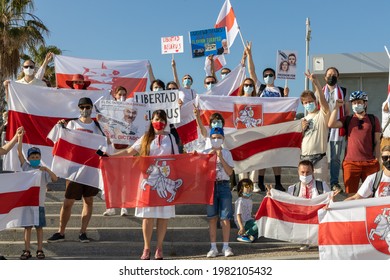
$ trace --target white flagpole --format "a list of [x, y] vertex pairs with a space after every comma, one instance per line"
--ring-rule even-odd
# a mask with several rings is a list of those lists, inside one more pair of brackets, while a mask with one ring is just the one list
[[[309, 18], [306, 18], [306, 59], [305, 68], [305, 72], [309, 70], [309, 44], [311, 36], [310, 22]], [[309, 79], [308, 79], [305, 74], [305, 90], [308, 90], [309, 88]]]
[[386, 52], [390, 60], [390, 54], [386, 46], [384, 46]]
[[243, 37], [241, 32], [240, 27], [238, 27], [239, 31], [239, 34], [244, 48], [244, 50], [246, 46], [245, 45]]

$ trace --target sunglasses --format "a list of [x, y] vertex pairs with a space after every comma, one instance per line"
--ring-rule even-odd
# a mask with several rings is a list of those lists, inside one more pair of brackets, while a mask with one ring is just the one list
[[230, 73], [231, 72], [221, 72], [222, 75], [226, 75]]
[[80, 106], [78, 107], [82, 110], [87, 109], [88, 110], [92, 108], [91, 106]]
[[25, 65], [27, 66], [23, 66], [23, 68], [27, 69], [28, 68], [33, 69], [36, 67], [32, 65]]
[[382, 161], [385, 162], [389, 160], [390, 158], [390, 156], [388, 155], [384, 156], [382, 156]]
[[253, 87], [253, 84], [244, 84], [244, 86], [249, 87]]
[[274, 74], [270, 73], [272, 74], [266, 74], [263, 76], [264, 78], [269, 77], [274, 77]]
[[215, 82], [213, 81], [209, 81], [207, 82], [204, 83], [208, 85], [211, 84], [215, 84]]
[[358, 123], [358, 128], [359, 130], [363, 129], [363, 126], [364, 120], [359, 120]]

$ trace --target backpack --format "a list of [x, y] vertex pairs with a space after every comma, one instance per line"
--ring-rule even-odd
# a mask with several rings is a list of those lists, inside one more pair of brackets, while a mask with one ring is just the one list
[[[371, 123], [372, 127], [371, 136], [372, 134], [372, 148], [374, 152], [375, 146], [375, 128], [376, 130], [375, 121], [375, 116], [372, 114], [367, 114]], [[347, 142], [348, 136], [348, 128], [351, 120], [353, 116], [354, 115], [348, 115], [345, 120], [344, 123], [343, 127], [345, 130], [345, 139]]]
[[378, 189], [379, 184], [380, 184], [383, 173], [383, 170], [379, 170], [381, 171], [376, 172], [374, 181], [372, 189], [373, 193], [372, 192], [372, 197], [375, 197], [376, 190]]
[[[323, 182], [319, 180], [315, 180], [316, 186], [317, 192], [318, 190], [319, 195], [323, 194]], [[298, 197], [300, 190], [301, 182], [299, 182], [294, 185], [293, 196], [294, 196]]]

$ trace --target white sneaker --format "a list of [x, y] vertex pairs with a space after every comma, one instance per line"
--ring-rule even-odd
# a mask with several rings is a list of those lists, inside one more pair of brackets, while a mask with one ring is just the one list
[[210, 249], [210, 250], [207, 254], [207, 258], [213, 258], [217, 257], [219, 253], [217, 249]]
[[233, 253], [231, 248], [229, 247], [225, 248], [224, 249], [223, 247], [222, 252], [226, 258], [227, 257], [234, 256], [234, 253]]
[[261, 191], [261, 190], [258, 185], [258, 183], [254, 183], [254, 187], [253, 192], [256, 193], [260, 193]]
[[121, 210], [121, 214], [119, 215], [123, 216], [127, 216], [128, 214], [128, 212], [126, 208], [122, 208]]
[[106, 210], [103, 214], [103, 216], [112, 216], [116, 214], [115, 211], [115, 209], [113, 208], [109, 208], [111, 209], [106, 209]]

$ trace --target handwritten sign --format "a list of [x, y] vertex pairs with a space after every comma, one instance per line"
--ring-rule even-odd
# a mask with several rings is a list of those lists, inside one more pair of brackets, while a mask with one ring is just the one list
[[169, 37], [162, 37], [161, 40], [161, 48], [162, 54], [166, 54], [183, 53], [184, 51], [183, 36], [171, 36]]

